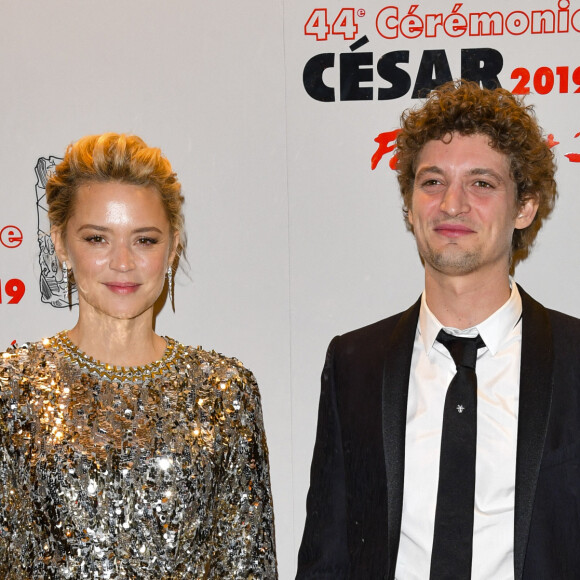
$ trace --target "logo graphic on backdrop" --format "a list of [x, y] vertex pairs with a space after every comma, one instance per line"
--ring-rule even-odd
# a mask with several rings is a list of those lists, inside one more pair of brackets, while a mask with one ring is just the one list
[[[570, 162], [575, 163], [580, 163], [580, 153], [568, 153], [564, 155]], [[574, 138], [579, 138], [580, 136], [580, 132], [579, 132], [574, 135]]]
[[[6, 281], [3, 279], [0, 280], [0, 304], [18, 304], [24, 296], [25, 290], [25, 284], [21, 279], [15, 278], [11, 278]], [[10, 250], [17, 248], [22, 244], [23, 236], [21, 229], [14, 225], [7, 225], [0, 228], [0, 245]]]
[[0, 243], [5, 247], [11, 249], [16, 248], [21, 245], [23, 239], [23, 235], [21, 230], [17, 226], [11, 225], [7, 225], [0, 230]]
[[[373, 13], [364, 9], [316, 7], [304, 21], [304, 35], [319, 46], [334, 39], [347, 41], [349, 45], [341, 52], [322, 52], [311, 57], [303, 68], [303, 87], [312, 99], [322, 102], [384, 100], [398, 99], [410, 94], [413, 100], [424, 96], [432, 89], [455, 78], [471, 79], [486, 88], [502, 86], [517, 94], [526, 94], [532, 91], [539, 95], [580, 92], [580, 66], [560, 66], [504, 67], [504, 56], [500, 50], [489, 46], [501, 38], [519, 39], [525, 43], [540, 35], [563, 35], [578, 36], [580, 32], [580, 9], [572, 9], [570, 0], [546, 1], [545, 9], [531, 9], [523, 2], [520, 10], [509, 9], [490, 11], [472, 11], [462, 3], [455, 3], [450, 10], [437, 11], [411, 2], [407, 7], [388, 5]], [[408, 50], [390, 50], [386, 52], [380, 47], [391, 46], [394, 41], [416, 41], [422, 45], [419, 56]], [[456, 41], [467, 44], [457, 49], [461, 64], [454, 69], [450, 64], [449, 48], [441, 48], [441, 43]], [[370, 40], [373, 50], [361, 50]], [[427, 42], [437, 43], [434, 47], [425, 48]], [[515, 53], [511, 50], [506, 56], [513, 58]], [[473, 43], [482, 43], [483, 47], [474, 47]]]
[[[16, 278], [12, 278], [6, 281], [0, 279], [0, 304], [18, 304], [24, 295], [25, 291], [25, 283], [20, 279]], [[10, 250], [17, 248], [22, 244], [23, 236], [21, 229], [13, 225], [7, 225], [0, 228], [0, 245]]]
[[[389, 160], [388, 164], [390, 169], [395, 170], [397, 165], [396, 146], [396, 139], [400, 129], [395, 129], [391, 131], [381, 133], [373, 140], [379, 145], [371, 159], [371, 169], [374, 170], [381, 161], [385, 154], [393, 152], [393, 156]], [[572, 163], [580, 163], [580, 153], [567, 153], [563, 155]], [[547, 141], [550, 149], [560, 144], [560, 141], [555, 140], [554, 134], [550, 133], [547, 137]], [[580, 132], [574, 135], [574, 139], [580, 137]]]
[[37, 212], [37, 231], [40, 254], [39, 252], [40, 275], [39, 282], [42, 302], [48, 303], [57, 308], [67, 307], [78, 304], [78, 295], [74, 286], [69, 289], [63, 278], [63, 273], [57, 258], [50, 234], [50, 224], [48, 218], [48, 208], [46, 202], [46, 183], [54, 168], [63, 159], [53, 156], [39, 158], [35, 168], [37, 180], [35, 187]]

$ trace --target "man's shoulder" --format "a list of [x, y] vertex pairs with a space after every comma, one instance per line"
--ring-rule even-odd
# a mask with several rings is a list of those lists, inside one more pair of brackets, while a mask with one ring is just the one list
[[568, 363], [574, 360], [574, 368], [580, 359], [580, 319], [565, 313], [555, 310], [547, 308], [546, 310], [550, 323], [551, 335], [556, 358], [564, 360]]
[[553, 353], [558, 365], [564, 364], [570, 372], [576, 372], [576, 361], [580, 361], [580, 319], [552, 308], [547, 308], [520, 289], [522, 300], [522, 326], [523, 349], [545, 348], [548, 352]]
[[530, 312], [531, 310], [538, 311], [543, 311], [548, 318], [553, 331], [556, 332], [573, 332], [580, 332], [580, 318], [571, 315], [545, 306], [526, 293], [520, 286], [519, 290], [522, 297], [522, 301], [524, 312], [524, 320], [525, 318], [526, 311]]
[[574, 329], [580, 331], [580, 318], [575, 317], [566, 313], [561, 312], [550, 308], [546, 308], [549, 316], [552, 323], [555, 328]]

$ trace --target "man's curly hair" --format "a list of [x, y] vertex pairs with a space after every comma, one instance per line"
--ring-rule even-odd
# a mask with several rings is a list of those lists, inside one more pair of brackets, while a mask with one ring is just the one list
[[482, 89], [476, 82], [462, 80], [448, 82], [431, 92], [422, 106], [405, 111], [401, 117], [401, 130], [397, 138], [397, 169], [399, 185], [403, 199], [403, 211], [408, 229], [413, 230], [407, 218], [413, 192], [417, 158], [424, 145], [430, 140], [440, 140], [454, 133], [465, 135], [483, 134], [489, 137], [490, 146], [497, 151], [507, 155], [510, 161], [511, 175], [516, 185], [518, 203], [522, 205], [530, 198], [537, 199], [539, 206], [533, 222], [525, 229], [514, 231], [512, 242], [512, 259], [514, 263], [526, 257], [543, 222], [553, 210], [557, 194], [554, 156], [538, 123], [532, 106], [526, 106], [521, 99], [504, 89]]

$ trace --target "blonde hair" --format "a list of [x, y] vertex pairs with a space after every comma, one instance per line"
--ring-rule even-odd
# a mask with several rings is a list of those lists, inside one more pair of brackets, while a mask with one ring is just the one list
[[63, 161], [56, 166], [54, 174], [49, 178], [46, 187], [46, 198], [48, 206], [48, 216], [52, 226], [58, 228], [64, 236], [67, 223], [74, 209], [76, 191], [81, 185], [93, 182], [102, 182], [115, 181], [145, 187], [154, 187], [159, 193], [169, 221], [172, 232], [178, 232], [180, 239], [178, 254], [184, 250], [185, 244], [184, 221], [182, 208], [183, 200], [180, 183], [168, 160], [163, 156], [160, 149], [149, 147], [139, 136], [113, 133], [86, 136], [68, 146]]

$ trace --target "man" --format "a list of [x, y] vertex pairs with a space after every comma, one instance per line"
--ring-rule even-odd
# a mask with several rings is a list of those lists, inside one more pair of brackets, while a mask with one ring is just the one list
[[[486, 90], [471, 82], [449, 83], [432, 92], [421, 108], [404, 113], [397, 143], [397, 168], [407, 225], [414, 235], [425, 270], [425, 291], [409, 310], [332, 340], [322, 375], [322, 388], [305, 529], [298, 560], [298, 579], [410, 579], [445, 578], [561, 580], [580, 576], [580, 321], [541, 306], [509, 278], [516, 261], [526, 256], [539, 228], [552, 209], [556, 195], [553, 156], [530, 109], [505, 90]], [[473, 362], [456, 361], [452, 343], [473, 344]], [[452, 384], [460, 384], [466, 399], [451, 401]], [[447, 447], [456, 434], [465, 427], [471, 435], [458, 437], [459, 447]], [[473, 425], [451, 422], [466, 419], [472, 411]]]

